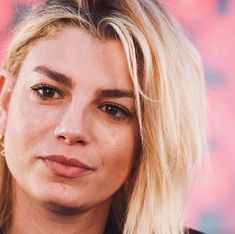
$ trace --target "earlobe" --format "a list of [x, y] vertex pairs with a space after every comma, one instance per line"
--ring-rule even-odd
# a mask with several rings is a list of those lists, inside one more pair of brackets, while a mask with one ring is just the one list
[[6, 70], [4, 69], [0, 69], [0, 132], [2, 135], [5, 130], [6, 126], [7, 114], [8, 110], [8, 106], [9, 102], [13, 87], [13, 78], [11, 74]]

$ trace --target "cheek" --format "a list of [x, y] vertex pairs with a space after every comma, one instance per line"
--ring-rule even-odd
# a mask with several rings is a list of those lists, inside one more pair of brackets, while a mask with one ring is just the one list
[[[8, 111], [6, 131], [5, 140], [5, 147], [7, 159], [18, 163], [20, 156], [20, 162], [22, 166], [27, 159], [30, 152], [33, 153], [39, 142], [46, 138], [49, 133], [52, 126], [55, 122], [54, 112], [47, 112], [46, 110], [39, 108], [23, 95], [19, 96], [17, 90], [14, 96], [12, 96]], [[45, 120], [45, 116], [47, 116], [46, 121]]]
[[124, 183], [131, 171], [136, 155], [136, 147], [137, 149], [136, 139], [133, 129], [129, 129], [129, 131], [116, 131], [109, 137], [107, 137], [106, 146], [102, 147], [107, 149], [108, 151], [105, 158], [103, 158], [102, 163], [105, 173], [105, 178], [108, 178], [107, 182], [111, 188], [112, 187], [117, 190]]
[[52, 127], [56, 124], [56, 120], [58, 120], [58, 116], [60, 116], [57, 109], [51, 111], [48, 106], [41, 106], [28, 98], [27, 94], [25, 94], [19, 90], [15, 90], [10, 103], [7, 124], [7, 130], [9, 130], [9, 135], [15, 139], [21, 139], [21, 143], [25, 141], [26, 142], [31, 142], [38, 139], [38, 138], [43, 136], [45, 137]]

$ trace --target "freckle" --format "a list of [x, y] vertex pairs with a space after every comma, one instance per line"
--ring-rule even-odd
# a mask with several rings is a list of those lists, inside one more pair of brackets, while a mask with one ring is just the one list
[[62, 184], [60, 184], [61, 189], [64, 190], [65, 190], [65, 186]]

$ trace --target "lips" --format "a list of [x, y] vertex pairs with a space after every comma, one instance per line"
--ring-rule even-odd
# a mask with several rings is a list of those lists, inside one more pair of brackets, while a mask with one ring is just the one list
[[60, 176], [68, 178], [75, 178], [80, 177], [84, 175], [93, 170], [92, 168], [76, 159], [72, 158], [73, 159], [60, 155], [49, 155], [51, 156], [40, 157], [45, 164], [48, 169], [54, 174], [58, 176]]

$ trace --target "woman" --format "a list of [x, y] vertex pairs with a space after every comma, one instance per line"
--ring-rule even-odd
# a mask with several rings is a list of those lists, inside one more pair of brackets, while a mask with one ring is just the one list
[[141, 234], [152, 233], [156, 234], [189, 233], [183, 222], [183, 210], [189, 182], [192, 172], [200, 157], [203, 146], [204, 138], [202, 119], [204, 87], [199, 56], [168, 13], [161, 1], [137, 0], [106, 1], [102, 0], [75, 0], [71, 1], [47, 0], [40, 3], [18, 27], [14, 35], [1, 72], [1, 94], [0, 98], [2, 145], [1, 170], [1, 180], [0, 223], [3, 232], [8, 234], [23, 233], [64, 233], [95, 234], [108, 233]]

